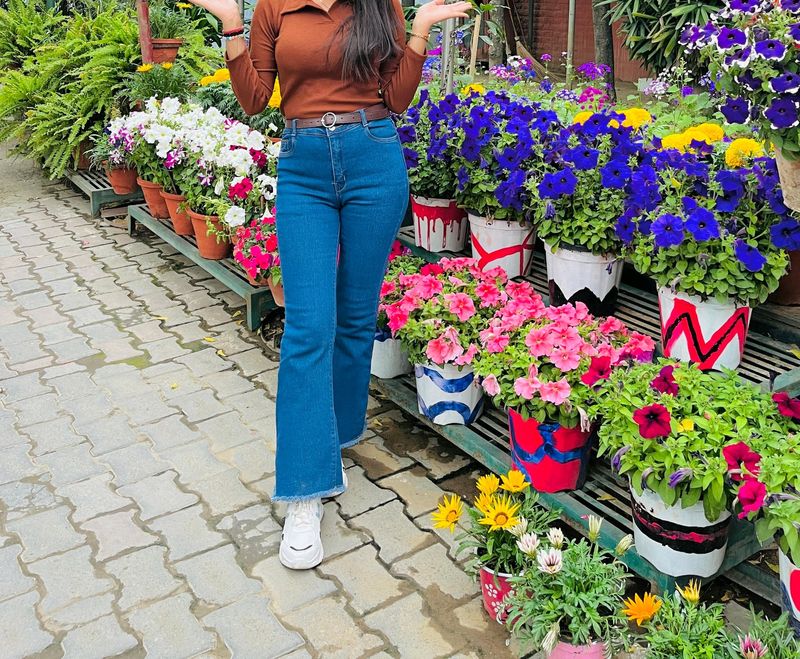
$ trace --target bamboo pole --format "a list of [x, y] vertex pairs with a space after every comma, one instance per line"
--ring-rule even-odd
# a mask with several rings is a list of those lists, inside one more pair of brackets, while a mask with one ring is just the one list
[[479, 12], [475, 19], [472, 36], [470, 57], [469, 74], [470, 80], [474, 81], [476, 74], [477, 57], [480, 38], [480, 32], [482, 25], [483, 13]]
[[575, 24], [576, 2], [575, 0], [569, 0], [568, 30], [567, 39], [566, 81], [566, 86], [571, 86], [574, 54], [574, 38]]
[[449, 19], [445, 21], [443, 28], [441, 64], [440, 70], [441, 82], [441, 90], [444, 95], [453, 93], [454, 89], [454, 82], [453, 77], [455, 57], [455, 49], [453, 44], [455, 28], [455, 19]]
[[149, 16], [149, 5], [148, 0], [136, 0], [137, 13], [139, 33], [139, 39], [142, 56], [142, 60], [144, 64], [153, 63], [153, 51], [151, 31]]

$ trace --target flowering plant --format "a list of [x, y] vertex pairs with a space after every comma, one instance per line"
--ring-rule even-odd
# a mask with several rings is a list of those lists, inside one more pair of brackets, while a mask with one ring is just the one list
[[526, 419], [532, 417], [541, 423], [550, 418], [569, 428], [579, 425], [588, 430], [589, 421], [586, 409], [594, 396], [597, 383], [608, 377], [611, 371], [629, 359], [652, 359], [654, 340], [636, 332], [631, 332], [616, 318], [594, 319], [583, 304], [546, 307], [527, 282], [509, 284], [506, 289], [509, 299], [480, 333], [481, 350], [474, 364], [475, 372], [481, 376], [482, 386], [496, 403], [515, 410]]
[[235, 232], [233, 250], [234, 259], [239, 263], [252, 280], [272, 279], [274, 285], [281, 282], [280, 261], [274, 215], [268, 211], [261, 217], [253, 220], [244, 226], [240, 226]]
[[512, 85], [524, 81], [529, 81], [535, 79], [537, 75], [533, 67], [533, 62], [529, 59], [514, 55], [508, 57], [506, 65], [497, 64], [489, 68], [489, 74], [496, 78]]
[[93, 136], [93, 147], [90, 153], [92, 162], [95, 167], [101, 167], [106, 166], [110, 169], [126, 169], [134, 166], [131, 154], [134, 145], [132, 136], [124, 127], [113, 133], [107, 126], [104, 131], [98, 135]]
[[[223, 189], [225, 195], [207, 197], [199, 200], [207, 212], [220, 218], [221, 222], [218, 229], [228, 238], [232, 237], [240, 227], [270, 215], [268, 205], [275, 200], [276, 192], [276, 179], [264, 173], [256, 176], [235, 176]], [[221, 187], [219, 183], [225, 181], [225, 174], [218, 176], [215, 191]], [[255, 164], [252, 171], [257, 172]], [[191, 205], [193, 201], [187, 197]]]
[[425, 264], [425, 259], [412, 255], [408, 249], [403, 247], [399, 241], [395, 241], [381, 288], [377, 327], [389, 330], [389, 319], [386, 312], [386, 308], [399, 303], [402, 299], [406, 288], [399, 283], [399, 277], [417, 274]]
[[633, 489], [640, 494], [645, 488], [652, 490], [669, 506], [679, 503], [685, 508], [702, 501], [707, 519], [714, 522], [729, 507], [730, 499], [726, 483], [729, 476], [729, 464], [725, 454], [726, 447], [743, 442], [749, 445], [754, 437], [771, 436], [781, 432], [783, 423], [770, 398], [755, 387], [741, 381], [733, 370], [722, 373], [703, 372], [693, 364], [662, 359], [652, 364], [637, 364], [627, 369], [618, 369], [602, 384], [600, 393], [590, 411], [592, 417], [602, 421], [599, 430], [599, 455], [611, 456], [612, 470], [628, 478]]
[[171, 97], [184, 101], [188, 100], [193, 80], [190, 72], [183, 65], [166, 62], [162, 64], [144, 64], [138, 67], [135, 73], [130, 74], [122, 94], [131, 105], [154, 97], [160, 99]]
[[800, 145], [796, 128], [800, 122], [797, 94], [800, 89], [800, 61], [796, 54], [796, 45], [800, 38], [800, 4], [795, 0], [726, 0], [724, 8], [712, 16], [710, 21], [704, 25], [693, 25], [684, 30], [682, 41], [689, 50], [698, 51], [708, 63], [711, 74], [718, 77], [718, 85], [728, 95], [720, 109], [730, 123], [744, 124], [754, 120], [766, 136], [788, 157], [794, 159], [800, 157]]
[[551, 652], [561, 638], [574, 645], [586, 645], [596, 642], [605, 643], [608, 656], [623, 645], [627, 635], [627, 626], [621, 608], [626, 586], [627, 569], [620, 559], [631, 545], [631, 536], [624, 537], [613, 553], [605, 550], [596, 544], [602, 520], [589, 516], [589, 540], [565, 540], [559, 529], [551, 529], [543, 539], [529, 543], [536, 546], [521, 574], [513, 576], [509, 579], [513, 589], [505, 600], [509, 605], [507, 623], [512, 633], [520, 639], [524, 646]]
[[483, 272], [474, 259], [464, 258], [442, 259], [439, 263], [423, 266], [418, 273], [398, 276], [396, 285], [402, 288], [396, 292], [385, 284], [383, 293], [399, 295], [399, 301], [381, 305], [380, 310], [386, 313], [389, 328], [408, 351], [412, 364], [434, 363], [440, 365], [451, 363], [457, 366], [469, 365], [478, 352], [479, 338], [481, 332], [508, 297], [503, 289], [507, 279], [504, 269], [496, 268]]
[[559, 517], [559, 512], [537, 506], [538, 495], [530, 486], [521, 472], [513, 469], [499, 479], [494, 473], [481, 476], [476, 482], [477, 494], [473, 505], [467, 508], [467, 523], [462, 525], [463, 501], [456, 495], [446, 496], [432, 515], [435, 528], [447, 528], [453, 533], [457, 525], [463, 532], [457, 536], [457, 553], [468, 553], [470, 558], [466, 565], [467, 572], [475, 576], [483, 566], [497, 573], [517, 574], [525, 563], [525, 557], [534, 554], [538, 545], [538, 536], [544, 533]]

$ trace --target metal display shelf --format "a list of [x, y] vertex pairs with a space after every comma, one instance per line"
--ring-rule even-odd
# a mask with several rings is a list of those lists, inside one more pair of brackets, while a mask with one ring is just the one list
[[[389, 380], [373, 379], [373, 385], [396, 404], [493, 471], [504, 472], [511, 465], [507, 416], [502, 411], [488, 406], [481, 417], [470, 426], [435, 424], [419, 413], [413, 375]], [[586, 532], [585, 515], [594, 514], [604, 518], [600, 541], [604, 547], [613, 548], [621, 538], [633, 530], [628, 487], [611, 473], [605, 460], [595, 460], [586, 483], [581, 490], [555, 494], [540, 493], [543, 505], [560, 509], [564, 520], [577, 531]], [[774, 326], [776, 313], [761, 314], [755, 312], [739, 372], [745, 380], [764, 386], [773, 378], [779, 388], [792, 392], [800, 392], [800, 360], [792, 351], [793, 346], [766, 335], [764, 330]], [[778, 580], [775, 574], [751, 565], [746, 560], [764, 548], [756, 540], [752, 524], [733, 519], [725, 561], [719, 573], [775, 604], [779, 604]], [[623, 283], [620, 289], [616, 316], [631, 328], [646, 334], [658, 341], [661, 335], [657, 295]], [[630, 569], [649, 581], [657, 589], [667, 592], [675, 587], [675, 579], [658, 571], [633, 548], [624, 559]], [[531, 275], [526, 277], [544, 297], [548, 294], [543, 254], [536, 253]], [[460, 256], [452, 253], [430, 253], [414, 245], [413, 228], [404, 227], [398, 236], [413, 252], [429, 261], [436, 261], [445, 256]], [[781, 337], [800, 337], [800, 327], [782, 327]]]
[[83, 170], [77, 171], [67, 170], [65, 177], [89, 198], [92, 217], [98, 217], [103, 206], [113, 206], [117, 207], [140, 202], [143, 198], [141, 190], [127, 195], [119, 195], [115, 193], [105, 173], [91, 170]]
[[186, 256], [216, 279], [245, 300], [246, 304], [246, 321], [248, 329], [252, 331], [258, 329], [266, 312], [276, 307], [268, 287], [254, 287], [248, 281], [244, 272], [239, 265], [229, 258], [221, 260], [209, 260], [199, 255], [194, 236], [183, 236], [176, 234], [170, 221], [157, 219], [148, 212], [146, 205], [135, 205], [128, 208], [128, 230], [131, 235], [136, 231], [136, 225], [141, 224]]

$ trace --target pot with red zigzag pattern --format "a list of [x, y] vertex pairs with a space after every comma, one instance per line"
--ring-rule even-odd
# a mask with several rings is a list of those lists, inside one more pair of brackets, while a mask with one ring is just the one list
[[470, 366], [458, 367], [449, 363], [441, 366], [431, 363], [414, 365], [419, 412], [434, 422], [441, 425], [456, 424], [467, 425], [475, 421], [481, 414], [483, 407], [483, 390]]
[[484, 271], [499, 266], [505, 270], [509, 278], [527, 274], [532, 261], [535, 238], [535, 230], [532, 224], [509, 220], [493, 220], [468, 212], [471, 235], [472, 255]]
[[561, 246], [555, 249], [545, 242], [545, 253], [551, 306], [558, 306], [568, 303], [583, 302], [592, 314], [598, 316], [607, 316], [612, 314], [615, 308], [622, 271], [623, 261], [612, 255], [596, 255], [581, 246]]
[[557, 645], [548, 656], [548, 659], [571, 659], [575, 658], [590, 659], [603, 659], [606, 655], [606, 645], [602, 642], [597, 642], [587, 645], [573, 645], [560, 640]]
[[525, 475], [535, 490], [542, 492], [558, 492], [579, 489], [585, 482], [590, 459], [593, 431], [584, 431], [579, 427], [569, 429], [552, 420], [540, 424], [534, 417], [526, 420], [514, 409], [508, 410], [512, 464]]
[[794, 631], [795, 635], [800, 639], [800, 570], [784, 552], [779, 548], [778, 552], [781, 589], [782, 608], [789, 613], [789, 622]]
[[457, 207], [455, 200], [429, 198], [411, 195], [412, 214], [414, 222], [415, 244], [430, 252], [450, 251], [457, 252], [464, 249], [466, 242], [468, 223], [465, 210]]
[[498, 573], [493, 571], [487, 567], [481, 566], [479, 574], [479, 578], [484, 607], [489, 616], [500, 624], [504, 623], [507, 617], [507, 607], [505, 603], [505, 598], [513, 591], [508, 580], [512, 575], [505, 573]]
[[409, 373], [413, 370], [408, 354], [398, 339], [392, 337], [390, 330], [386, 327], [380, 327], [375, 330], [371, 368], [371, 374], [382, 379], [390, 379]]
[[726, 553], [730, 515], [729, 511], [724, 511], [716, 521], [712, 522], [707, 519], [702, 501], [683, 509], [680, 503], [668, 507], [657, 494], [647, 489], [640, 495], [631, 487], [634, 540], [638, 553], [664, 574], [677, 577], [682, 576], [710, 577], [717, 573], [722, 565]]
[[720, 303], [714, 300], [702, 301], [699, 297], [678, 293], [673, 293], [669, 287], [663, 287], [658, 290], [663, 351], [665, 356], [684, 361], [694, 362], [703, 370], [724, 368], [735, 369], [740, 364], [745, 345], [751, 313], [750, 307], [738, 305], [734, 302]]

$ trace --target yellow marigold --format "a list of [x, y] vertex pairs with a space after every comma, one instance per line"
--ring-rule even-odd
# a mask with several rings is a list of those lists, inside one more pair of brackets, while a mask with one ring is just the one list
[[230, 71], [226, 68], [221, 68], [214, 71], [213, 77], [216, 81], [221, 82], [230, 81]]
[[663, 149], [675, 149], [681, 152], [685, 152], [686, 149], [690, 142], [685, 133], [681, 134], [670, 134], [661, 139]]
[[530, 484], [527, 482], [523, 473], [515, 469], [511, 469], [507, 474], [502, 476], [502, 483], [501, 488], [509, 492], [514, 493], [520, 492], [528, 488]]
[[492, 495], [500, 488], [500, 479], [494, 474], [487, 474], [477, 479], [476, 487], [480, 494]]
[[573, 124], [584, 124], [587, 120], [593, 116], [594, 112], [590, 111], [582, 111], [575, 115], [573, 119]]
[[717, 124], [707, 122], [699, 125], [696, 128], [702, 131], [709, 139], [711, 143], [719, 142], [723, 139], [725, 134], [723, 128]]
[[182, 9], [188, 9], [192, 8], [193, 5], [191, 3], [179, 2], [177, 4], [176, 2], [176, 7]]
[[482, 84], [478, 83], [472, 83], [465, 86], [461, 89], [461, 94], [464, 96], [468, 96], [474, 93], [481, 95], [485, 94], [486, 88]]
[[662, 601], [651, 593], [647, 593], [640, 597], [637, 593], [633, 598], [622, 600], [625, 607], [622, 612], [629, 620], [634, 621], [640, 626], [645, 622], [650, 621], [660, 609], [662, 605]]
[[276, 77], [274, 85], [273, 92], [268, 104], [269, 108], [279, 108], [281, 104], [282, 98], [279, 81]]
[[645, 109], [636, 107], [638, 108], [631, 108], [621, 111], [625, 118], [622, 125], [625, 127], [631, 127], [635, 130], [652, 121], [652, 115]]
[[137, 72], [143, 73], [152, 70], [153, 66], [152, 64], [143, 64], [137, 67]]
[[688, 128], [683, 134], [686, 140], [687, 146], [690, 146], [693, 141], [701, 142], [712, 145], [713, 141], [709, 133], [699, 127]]
[[448, 528], [452, 534], [461, 516], [463, 507], [461, 498], [456, 495], [449, 496], [444, 496], [443, 500], [438, 506], [438, 510], [432, 513], [432, 518], [435, 528]]
[[171, 62], [166, 62], [160, 65], [167, 70], [171, 69], [173, 65]]
[[214, 78], [213, 76], [203, 76], [199, 81], [199, 85], [204, 87], [214, 83], [217, 82]]
[[519, 520], [516, 514], [519, 510], [521, 504], [512, 502], [511, 498], [507, 494], [500, 497], [495, 497], [490, 508], [484, 513], [484, 517], [478, 521], [479, 523], [490, 527], [489, 531], [505, 530], [510, 529], [517, 525]]
[[732, 141], [725, 152], [725, 162], [730, 167], [740, 167], [744, 165], [745, 158], [764, 156], [764, 147], [763, 143], [750, 138], [739, 138]]

